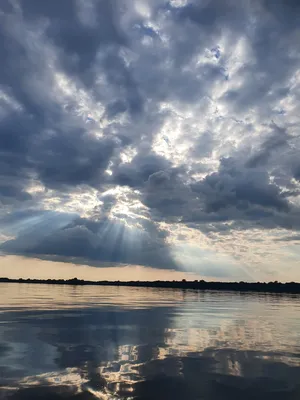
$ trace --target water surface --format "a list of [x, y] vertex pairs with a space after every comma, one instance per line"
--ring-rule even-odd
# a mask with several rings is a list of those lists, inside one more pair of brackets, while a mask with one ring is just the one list
[[180, 290], [120, 287], [40, 285], [3, 283], [0, 288], [0, 398], [16, 400], [33, 399], [158, 399], [201, 399], [205, 400], [238, 399], [292, 399], [300, 399], [300, 295], [287, 295], [221, 292], [203, 292]]

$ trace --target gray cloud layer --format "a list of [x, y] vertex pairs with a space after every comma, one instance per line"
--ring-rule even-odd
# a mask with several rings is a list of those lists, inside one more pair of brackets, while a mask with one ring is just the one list
[[238, 4], [222, 0], [180, 2], [162, 0], [135, 2], [100, 1], [44, 2], [37, 0], [5, 1], [0, 4], [0, 200], [2, 207], [2, 233], [11, 237], [0, 248], [8, 253], [54, 256], [84, 260], [88, 263], [106, 262], [148, 265], [160, 268], [178, 268], [171, 255], [169, 244], [174, 222], [207, 233], [257, 229], [298, 231], [300, 227], [299, 99], [300, 93], [299, 63], [300, 59], [298, 27], [300, 22], [300, 7], [297, 1], [245, 0]]

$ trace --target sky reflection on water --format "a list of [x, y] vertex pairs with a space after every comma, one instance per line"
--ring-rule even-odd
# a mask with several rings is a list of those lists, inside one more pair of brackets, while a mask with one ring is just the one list
[[81, 287], [15, 284], [0, 284], [0, 399], [22, 400], [27, 399], [112, 399], [116, 398], [153, 399], [209, 399], [213, 400], [238, 398], [249, 399], [300, 399], [300, 297], [291, 295], [247, 294], [116, 287]]

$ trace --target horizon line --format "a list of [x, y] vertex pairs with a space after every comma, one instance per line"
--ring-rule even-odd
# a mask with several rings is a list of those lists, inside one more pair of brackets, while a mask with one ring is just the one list
[[142, 281], [138, 280], [134, 281], [110, 281], [106, 280], [100, 281], [93, 281], [74, 278], [68, 279], [60, 279], [50, 278], [46, 279], [30, 278], [14, 278], [0, 277], [0, 283], [19, 283], [46, 284], [69, 285], [73, 285], [108, 286], [119, 286], [140, 287], [159, 288], [182, 289], [205, 290], [229, 291], [252, 292], [286, 293], [296, 294], [300, 294], [300, 283], [292, 281], [283, 283], [283, 282], [274, 281], [266, 282], [255, 282], [235, 281], [227, 282], [217, 281], [193, 280], [189, 281], [185, 279], [179, 280], [168, 280]]

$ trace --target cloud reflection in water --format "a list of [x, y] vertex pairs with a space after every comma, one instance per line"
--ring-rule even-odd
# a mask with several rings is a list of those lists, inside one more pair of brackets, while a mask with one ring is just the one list
[[292, 296], [198, 292], [136, 288], [94, 287], [68, 287], [8, 284], [1, 284], [0, 365], [1, 384], [0, 398], [14, 400], [37, 399], [97, 399], [132, 398], [141, 400], [160, 399], [229, 399], [241, 397], [245, 399], [297, 399], [300, 393], [300, 359], [299, 298]]

